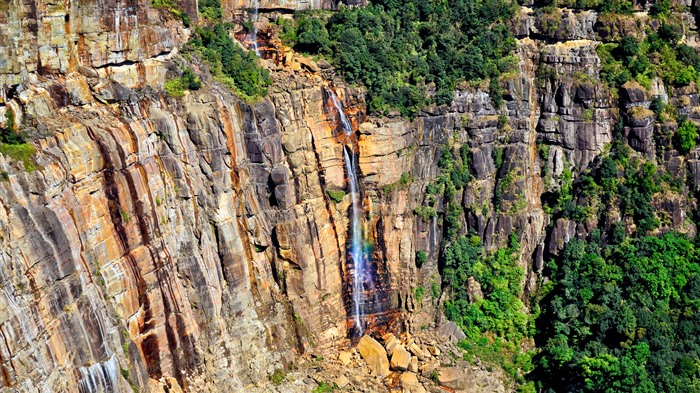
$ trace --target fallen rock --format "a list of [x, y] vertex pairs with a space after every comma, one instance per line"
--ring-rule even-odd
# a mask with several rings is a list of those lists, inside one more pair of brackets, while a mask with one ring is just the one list
[[303, 67], [309, 71], [313, 73], [317, 73], [319, 71], [319, 67], [311, 60], [305, 57], [299, 56], [296, 59], [301, 65]]
[[441, 353], [440, 349], [438, 347], [434, 346], [428, 346], [427, 348], [429, 353], [434, 356], [439, 356]]
[[390, 367], [392, 370], [401, 371], [407, 371], [408, 367], [411, 360], [411, 356], [409, 352], [405, 350], [402, 346], [398, 345], [394, 350], [391, 358]]
[[406, 391], [410, 393], [426, 393], [426, 390], [423, 386], [418, 380], [416, 374], [411, 372], [407, 372], [400, 376], [400, 381], [402, 388]]
[[344, 351], [340, 351], [339, 356], [338, 354], [338, 359], [344, 366], [348, 366], [351, 363], [352, 359], [352, 355], [348, 352]]
[[443, 337], [449, 337], [452, 342], [462, 340], [466, 338], [466, 336], [462, 330], [452, 321], [447, 322], [442, 324], [438, 327], [438, 334]]
[[386, 351], [382, 345], [370, 336], [366, 335], [360, 339], [357, 348], [374, 375], [384, 377], [389, 374], [389, 362]]
[[458, 390], [466, 390], [469, 386], [470, 379], [463, 369], [456, 367], [447, 367], [445, 368], [438, 368], [438, 381], [440, 385], [453, 389]]
[[420, 346], [415, 343], [412, 343], [408, 348], [408, 349], [411, 353], [412, 354], [419, 357], [419, 358], [424, 357], [426, 356], [425, 352], [420, 348]]
[[334, 381], [334, 384], [340, 389], [342, 389], [350, 383], [349, 379], [343, 375], [339, 375]]
[[388, 334], [383, 337], [384, 341], [384, 347], [386, 348], [388, 355], [392, 355], [396, 347], [400, 345], [400, 340], [390, 333], [391, 334]]
[[408, 368], [408, 371], [416, 373], [419, 371], [418, 364], [418, 358], [416, 357], [411, 357]]
[[425, 363], [421, 364], [419, 368], [422, 375], [427, 377], [428, 376], [435, 370], [436, 370], [439, 365], [437, 359], [432, 359], [431, 361], [423, 362]]

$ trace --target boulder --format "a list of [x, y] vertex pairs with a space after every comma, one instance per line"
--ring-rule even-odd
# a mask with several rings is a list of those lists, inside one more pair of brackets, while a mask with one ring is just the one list
[[408, 371], [416, 373], [419, 371], [418, 364], [418, 358], [416, 357], [411, 357], [410, 362], [408, 367]]
[[635, 106], [643, 106], [648, 107], [650, 100], [650, 96], [645, 88], [635, 81], [627, 81], [622, 87], [620, 91], [620, 102], [628, 108]]
[[358, 346], [358, 350], [365, 361], [370, 368], [373, 374], [384, 377], [389, 374], [389, 362], [386, 351], [382, 345], [370, 336], [366, 335], [360, 339]]
[[458, 367], [446, 367], [444, 368], [438, 368], [438, 383], [443, 386], [453, 389], [458, 390], [465, 390], [469, 387], [470, 381], [469, 376], [465, 373], [463, 369]]
[[338, 359], [344, 366], [348, 366], [351, 363], [352, 359], [352, 355], [348, 352], [344, 351], [340, 351], [339, 356], [338, 354]]
[[453, 342], [465, 339], [467, 337], [462, 330], [453, 321], [449, 321], [439, 325], [437, 330], [441, 337], [447, 337]]
[[411, 372], [406, 372], [408, 373], [403, 373], [400, 377], [400, 383], [404, 391], [411, 393], [425, 393], [426, 389], [423, 386], [419, 381], [415, 373]]
[[395, 348], [391, 357], [390, 368], [396, 371], [407, 371], [408, 367], [411, 360], [411, 356], [409, 352], [405, 350], [402, 346], [399, 345]]
[[384, 346], [386, 349], [388, 354], [392, 356], [394, 349], [401, 345], [401, 341], [392, 334], [387, 334], [389, 335], [384, 336]]
[[428, 356], [427, 355], [423, 350], [422, 350], [418, 344], [414, 343], [407, 347], [411, 354], [412, 354], [419, 357], [419, 358]]
[[346, 376], [342, 375], [340, 375], [334, 380], [334, 384], [340, 389], [342, 389], [349, 384], [350, 381], [349, 380]]
[[438, 347], [431, 345], [427, 347], [429, 353], [434, 356], [439, 356], [441, 353], [440, 349]]

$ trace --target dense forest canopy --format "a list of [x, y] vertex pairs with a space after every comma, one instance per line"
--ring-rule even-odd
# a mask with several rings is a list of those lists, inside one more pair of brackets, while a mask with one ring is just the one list
[[500, 104], [501, 94], [499, 76], [514, 69], [517, 60], [512, 54], [516, 42], [507, 24], [517, 11], [517, 2], [507, 0], [458, 0], [449, 2], [438, 0], [373, 0], [369, 6], [361, 8], [342, 8], [327, 19], [313, 13], [304, 13], [297, 16], [296, 29], [288, 27], [283, 37], [298, 50], [324, 56], [337, 66], [347, 81], [365, 86], [368, 91], [368, 107], [371, 112], [380, 113], [397, 108], [404, 116], [414, 116], [420, 108], [429, 103], [447, 104], [452, 101], [454, 88], [461, 81], [491, 81], [490, 88], [496, 103]]

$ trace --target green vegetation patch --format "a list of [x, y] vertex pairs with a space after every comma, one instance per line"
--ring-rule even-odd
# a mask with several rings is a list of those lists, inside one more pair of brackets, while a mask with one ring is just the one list
[[169, 96], [174, 97], [179, 97], [183, 96], [185, 91], [190, 90], [198, 90], [201, 86], [201, 82], [199, 78], [194, 73], [191, 68], [185, 68], [181, 77], [175, 78], [168, 80], [165, 84], [165, 89]]
[[[220, 0], [203, 0], [198, 3], [200, 15], [207, 21], [207, 25], [197, 27], [188, 45], [183, 49], [183, 53], [190, 55], [194, 54], [200, 57], [209, 64], [211, 73], [216, 79], [235, 91], [238, 96], [247, 101], [254, 101], [267, 95], [267, 88], [272, 82], [267, 70], [258, 64], [258, 59], [253, 51], [246, 51], [231, 38], [229, 32], [234, 26], [229, 23], [222, 23], [222, 9]], [[170, 82], [169, 95], [171, 91], [176, 95], [185, 90], [184, 85], [189, 85], [188, 89], [193, 89], [190, 80]]]
[[190, 16], [185, 12], [181, 8], [174, 0], [151, 0], [151, 4], [154, 8], [159, 9], [164, 9], [168, 10], [171, 14], [182, 22], [185, 27], [189, 27], [191, 22]]
[[675, 134], [677, 149], [683, 154], [688, 154], [696, 145], [698, 134], [697, 126], [693, 122], [689, 120], [684, 120], [681, 124]]
[[278, 386], [283, 382], [286, 377], [286, 372], [285, 374], [284, 370], [278, 369], [269, 377], [270, 381], [276, 386]]
[[587, 241], [573, 240], [565, 247], [562, 257], [553, 268], [547, 294], [540, 303], [543, 311], [538, 321], [538, 329], [543, 350], [536, 374], [544, 391], [619, 392], [696, 392], [700, 384], [700, 266], [696, 244], [683, 235], [671, 232], [659, 237], [643, 237], [625, 241], [618, 245], [601, 245], [599, 236], [593, 235]]
[[[445, 267], [442, 274], [445, 287], [449, 289], [451, 295], [445, 306], [445, 315], [451, 320], [455, 321], [464, 331], [468, 337], [459, 344], [467, 352], [466, 359], [477, 358], [484, 362], [500, 366], [523, 389], [530, 389], [533, 385], [525, 381], [525, 375], [532, 370], [532, 353], [523, 350], [523, 344], [532, 337], [533, 330], [524, 305], [521, 300], [524, 269], [518, 265], [519, 253], [519, 245], [515, 235], [511, 235], [508, 247], [501, 248], [494, 253], [485, 254], [479, 236], [462, 236], [445, 250]], [[481, 294], [470, 293], [468, 281], [471, 277], [481, 285]]]
[[600, 74], [601, 80], [612, 86], [621, 86], [626, 82], [633, 79], [637, 80], [641, 85], [649, 89], [653, 78], [659, 76], [667, 85], [684, 86], [698, 79], [697, 70], [700, 70], [700, 57], [693, 48], [683, 43], [681, 39], [682, 35], [679, 26], [663, 21], [656, 31], [650, 29], [642, 42], [633, 36], [626, 36], [618, 43], [601, 44], [596, 49], [602, 64]]
[[428, 253], [427, 255], [426, 251], [421, 250], [416, 253], [415, 262], [417, 267], [420, 268], [426, 263], [428, 258]]
[[198, 0], [198, 6], [199, 14], [203, 19], [211, 21], [220, 21], [222, 17], [222, 11], [221, 0]]
[[[536, 371], [531, 374], [541, 392], [700, 392], [700, 260], [696, 241], [661, 226], [665, 212], [654, 205], [654, 197], [664, 193], [683, 193], [685, 186], [682, 175], [672, 174], [635, 152], [621, 140], [622, 121], [616, 127], [616, 138], [609, 151], [590, 172], [586, 171], [574, 182], [567, 173], [563, 181], [552, 212], [580, 223], [596, 214], [595, 226], [585, 239], [572, 239], [558, 255], [547, 263], [541, 289], [533, 308], [536, 319], [536, 343], [542, 350], [536, 362]], [[697, 130], [693, 123], [681, 119], [676, 142], [680, 151], [690, 150], [697, 139]], [[651, 108], [659, 117], [668, 111], [663, 103], [656, 101]], [[579, 216], [580, 208], [590, 214]]]
[[188, 50], [199, 55], [210, 64], [212, 73], [216, 79], [235, 90], [238, 95], [245, 99], [254, 100], [267, 94], [267, 87], [272, 83], [268, 71], [258, 64], [258, 59], [253, 51], [246, 51], [234, 42], [229, 35], [228, 30], [230, 26], [218, 23], [213, 26], [198, 27], [188, 45]]
[[499, 76], [515, 69], [516, 60], [512, 53], [515, 47], [515, 40], [508, 25], [518, 8], [516, 1], [502, 0], [457, 0], [448, 2], [440, 0], [374, 0], [366, 7], [343, 8], [329, 18], [317, 13], [301, 13], [296, 16], [296, 31], [292, 33], [290, 27], [285, 27], [285, 40], [300, 51], [324, 56], [334, 64], [348, 82], [364, 85], [368, 91], [367, 101], [370, 112], [381, 113], [396, 109], [406, 116], [413, 117], [428, 103], [448, 104], [452, 101], [454, 88], [462, 81], [478, 81], [491, 80], [490, 88], [495, 103], [502, 101]]
[[343, 190], [328, 190], [326, 191], [330, 199], [336, 204], [342, 202], [346, 194]]
[[312, 390], [312, 393], [330, 393], [336, 390], [337, 386], [334, 384], [328, 383], [324, 381], [321, 381], [317, 387]]
[[31, 172], [37, 169], [37, 165], [34, 159], [36, 154], [36, 149], [31, 145], [27, 143], [15, 144], [0, 143], [0, 154], [8, 156], [16, 161], [20, 161], [23, 163], [25, 171]]

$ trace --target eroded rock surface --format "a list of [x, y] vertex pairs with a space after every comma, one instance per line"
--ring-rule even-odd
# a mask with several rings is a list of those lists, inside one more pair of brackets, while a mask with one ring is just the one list
[[[0, 169], [9, 178], [0, 182], [0, 331], [1, 391], [35, 392], [40, 385], [49, 391], [174, 391], [270, 391], [271, 375], [299, 363], [320, 361], [308, 354], [333, 347], [347, 336], [345, 282], [349, 197], [335, 204], [326, 191], [346, 188], [337, 115], [328, 112], [327, 89], [333, 88], [345, 104], [358, 135], [357, 146], [365, 216], [382, 282], [383, 304], [391, 311], [397, 336], [385, 343], [386, 374], [397, 348], [411, 352], [409, 360], [397, 358], [393, 386], [412, 391], [439, 391], [429, 377], [436, 371], [446, 385], [467, 391], [506, 391], [502, 376], [460, 363], [443, 367], [438, 360], [462, 355], [454, 345], [412, 343], [398, 332], [436, 329], [444, 343], [466, 338], [454, 323], [441, 324], [440, 305], [444, 301], [438, 267], [444, 210], [439, 205], [435, 217], [421, 218], [413, 211], [424, 202], [424, 188], [439, 175], [438, 162], [443, 150], [469, 146], [472, 181], [457, 197], [465, 213], [462, 233], [475, 232], [489, 250], [503, 244], [511, 233], [518, 234], [526, 289], [533, 289], [546, 257], [557, 255], [568, 240], [587, 236], [590, 226], [546, 215], [542, 201], [558, 189], [565, 169], [577, 175], [590, 168], [612, 139], [614, 122], [623, 118], [623, 136], [632, 148], [678, 173], [686, 173], [700, 189], [700, 156], [696, 150], [681, 158], [669, 140], [678, 125], [671, 121], [654, 125], [649, 107], [652, 96], [662, 97], [690, 119], [700, 120], [700, 101], [695, 84], [669, 92], [660, 80], [649, 89], [627, 84], [618, 102], [599, 80], [598, 42], [640, 33], [640, 16], [600, 16], [593, 12], [558, 10], [544, 18], [525, 8], [516, 25], [518, 66], [505, 81], [504, 108], [495, 108], [487, 92], [476, 88], [457, 92], [451, 107], [427, 108], [413, 121], [393, 117], [366, 118], [362, 91], [346, 88], [329, 67], [283, 50], [266, 60], [275, 81], [266, 99], [247, 104], [208, 77], [203, 64], [189, 64], [203, 77], [204, 87], [181, 98], [167, 98], [162, 83], [178, 74], [178, 50], [190, 33], [169, 15], [143, 0], [55, 4], [12, 0], [0, 21], [0, 120], [10, 107], [37, 149], [37, 170], [31, 171], [20, 161], [0, 155]], [[654, 199], [667, 227], [694, 234], [685, 217], [690, 203], [684, 195], [664, 195]], [[332, 2], [260, 1], [259, 8], [280, 13], [310, 7], [336, 7]], [[376, 389], [387, 389], [386, 382], [363, 373], [337, 374], [332, 381]], [[306, 391], [319, 383], [306, 375], [288, 383], [283, 391]], [[344, 346], [338, 365], [364, 367], [357, 353]], [[251, 1], [224, 2], [224, 10], [244, 18]], [[484, 295], [478, 282], [469, 284], [473, 300]], [[419, 269], [415, 261], [418, 250], [427, 253], [426, 263]], [[196, 3], [185, 1], [181, 7], [195, 13]], [[415, 288], [437, 288], [417, 297]]]

